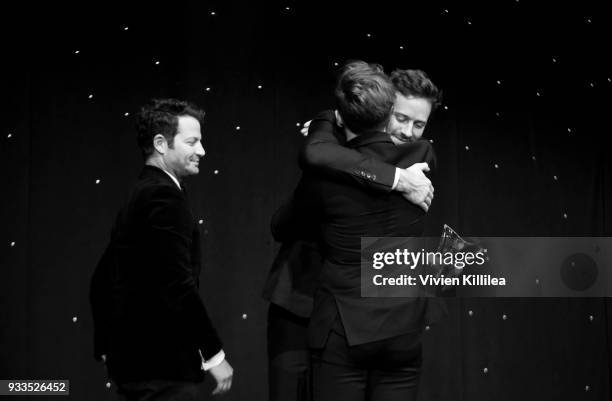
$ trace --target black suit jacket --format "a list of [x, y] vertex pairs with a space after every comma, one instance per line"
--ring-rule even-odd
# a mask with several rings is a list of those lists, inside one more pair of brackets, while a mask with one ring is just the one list
[[155, 167], [145, 166], [125, 205], [119, 212], [112, 231], [110, 242], [97, 266], [91, 281], [90, 298], [94, 321], [94, 356], [98, 359], [105, 353], [110, 376], [119, 382], [138, 381], [157, 379], [201, 381], [203, 376], [199, 351], [208, 359], [221, 350], [222, 344], [211, 322], [199, 293], [200, 253], [199, 232], [185, 195], [165, 172]]
[[[279, 208], [272, 219], [272, 232], [275, 239], [283, 243], [274, 260], [266, 281], [263, 292], [263, 298], [301, 317], [310, 317], [316, 283], [322, 264], [322, 260], [316, 234], [317, 222], [304, 213], [298, 221], [291, 221], [287, 216], [296, 214], [290, 213], [291, 201]], [[300, 154], [300, 165], [308, 172], [316, 171], [347, 183], [378, 192], [390, 192], [394, 181], [395, 166], [366, 153], [347, 148], [345, 136], [337, 127], [334, 110], [327, 110], [320, 113], [312, 120], [307, 138]], [[434, 161], [433, 152], [428, 159], [431, 165]], [[300, 228], [299, 232], [291, 228], [292, 225]]]
[[[291, 209], [294, 213], [296, 222], [304, 219], [303, 215], [309, 215], [308, 220], [319, 220], [323, 245], [324, 262], [320, 278], [321, 285], [316, 294], [309, 332], [309, 344], [317, 349], [323, 346], [338, 313], [350, 346], [389, 338], [420, 329], [426, 324], [432, 323], [441, 317], [444, 309], [438, 300], [422, 298], [361, 298], [360, 261], [360, 238], [364, 236], [420, 236], [423, 230], [425, 213], [421, 208], [406, 201], [398, 192], [374, 192], [321, 175], [305, 174], [294, 195], [295, 206]], [[431, 162], [435, 159], [430, 142], [423, 140], [399, 146], [394, 145], [387, 134], [374, 132], [362, 135], [347, 143], [347, 147], [357, 150], [367, 158], [372, 158], [404, 168], [418, 162]], [[301, 230], [296, 223], [294, 229]]]
[[[395, 171], [395, 166], [393, 162], [384, 160], [363, 152], [356, 152], [346, 147], [346, 139], [344, 133], [337, 129], [334, 110], [327, 110], [318, 114], [311, 122], [305, 144], [300, 154], [300, 164], [304, 170], [320, 171], [331, 177], [361, 186], [362, 188], [382, 192], [390, 192], [394, 183]], [[435, 155], [431, 153], [428, 160], [431, 169], [435, 168]]]

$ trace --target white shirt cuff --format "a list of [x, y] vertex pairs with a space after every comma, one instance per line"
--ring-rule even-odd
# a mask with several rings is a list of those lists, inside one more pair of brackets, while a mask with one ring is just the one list
[[394, 179], [393, 185], [391, 189], [394, 190], [395, 190], [398, 184], [400, 176], [400, 169], [396, 167]]
[[202, 364], [201, 366], [202, 370], [207, 371], [210, 369], [219, 365], [225, 360], [225, 354], [223, 350], [220, 350], [217, 354], [210, 358], [209, 360], [205, 361], [202, 355], [201, 351], [199, 351], [201, 356]]

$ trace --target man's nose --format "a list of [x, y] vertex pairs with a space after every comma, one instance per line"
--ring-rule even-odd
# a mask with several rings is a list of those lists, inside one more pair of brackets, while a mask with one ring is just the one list
[[413, 136], [413, 122], [411, 121], [403, 127], [402, 131], [401, 131], [403, 136], [409, 138]]
[[199, 143], [196, 149], [196, 155], [203, 157], [205, 155], [205, 151], [202, 145], [200, 144]]

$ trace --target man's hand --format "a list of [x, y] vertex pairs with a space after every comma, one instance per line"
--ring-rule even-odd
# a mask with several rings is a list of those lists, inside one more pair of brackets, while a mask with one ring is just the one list
[[233, 369], [227, 360], [223, 360], [218, 366], [213, 367], [208, 370], [214, 378], [217, 384], [216, 388], [212, 391], [212, 395], [223, 394], [230, 390], [232, 383], [233, 373]]
[[402, 193], [403, 196], [409, 201], [421, 207], [426, 211], [429, 209], [434, 195], [434, 189], [430, 180], [425, 176], [424, 172], [428, 172], [429, 168], [427, 163], [416, 163], [408, 168], [400, 170], [400, 175], [396, 190]]
[[307, 136], [308, 134], [309, 127], [312, 121], [313, 120], [308, 120], [310, 121], [305, 122], [302, 127], [300, 131], [303, 136]]

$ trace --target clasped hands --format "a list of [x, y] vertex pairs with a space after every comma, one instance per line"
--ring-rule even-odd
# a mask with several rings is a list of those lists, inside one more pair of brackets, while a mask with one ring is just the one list
[[[434, 188], [430, 180], [423, 174], [431, 170], [426, 162], [422, 163], [416, 163], [405, 169], [399, 169], [400, 174], [398, 183], [395, 189], [400, 192], [405, 199], [418, 206], [427, 212], [432, 202], [434, 195]], [[303, 136], [307, 136], [312, 119], [304, 123], [300, 131]]]
[[399, 169], [400, 174], [398, 183], [395, 189], [400, 192], [401, 192], [404, 198], [420, 207], [426, 211], [428, 211], [434, 196], [434, 188], [430, 180], [423, 174], [430, 171], [428, 164], [424, 162], [422, 163], [416, 163], [405, 169]]

